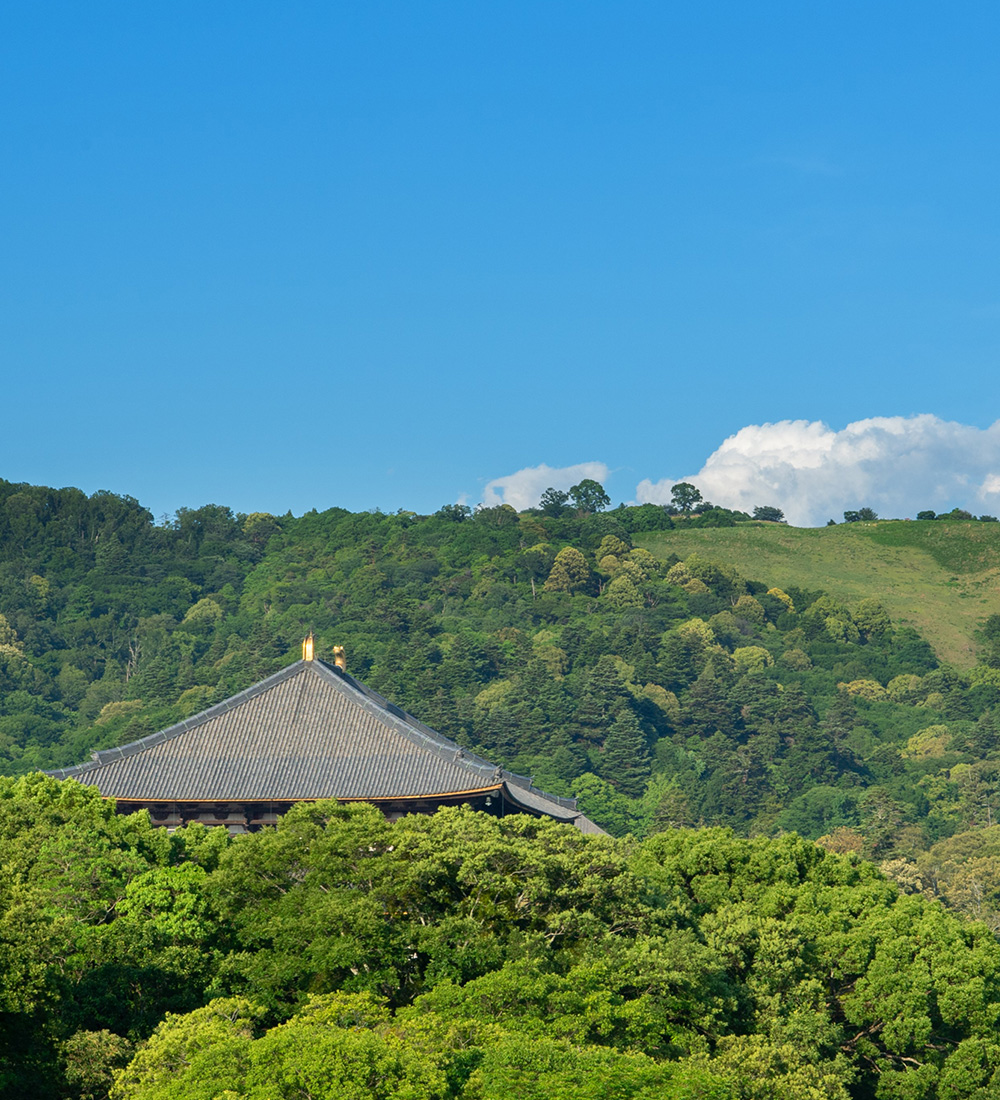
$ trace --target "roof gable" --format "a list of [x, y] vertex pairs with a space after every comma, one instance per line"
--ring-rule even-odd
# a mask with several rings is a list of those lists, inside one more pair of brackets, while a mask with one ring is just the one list
[[530, 811], [584, 823], [574, 801], [547, 795], [532, 786], [530, 780], [505, 771], [435, 732], [338, 668], [315, 660], [299, 661], [241, 693], [171, 727], [127, 745], [94, 753], [92, 762], [50, 773], [58, 778], [72, 778], [98, 787], [105, 796], [129, 801], [238, 802], [266, 801], [283, 802], [328, 798], [377, 800], [423, 798], [503, 789], [510, 799]]

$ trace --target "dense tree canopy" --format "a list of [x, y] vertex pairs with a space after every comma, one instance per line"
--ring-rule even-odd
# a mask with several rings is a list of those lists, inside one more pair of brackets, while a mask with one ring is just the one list
[[[674, 525], [723, 526], [751, 518], [711, 506], [588, 508], [554, 497], [537, 509], [443, 507], [434, 516], [329, 511], [293, 518], [204, 506], [160, 524], [132, 498], [0, 483], [0, 767], [12, 776], [0, 789], [1, 1086], [10, 1096], [103, 1097], [116, 1070], [118, 1096], [218, 1096], [220, 1080], [237, 1096], [347, 1095], [378, 1077], [385, 1096], [986, 1097], [997, 1088], [995, 931], [1000, 910], [1000, 625], [984, 620], [975, 667], [945, 668], [914, 630], [891, 619], [877, 598], [848, 600], [786, 584], [782, 576], [747, 577], [710, 556], [656, 557], [654, 533]], [[229, 696], [295, 659], [309, 630], [321, 656], [344, 644], [352, 672], [436, 728], [580, 806], [621, 841], [586, 838], [528, 818], [497, 821], [462, 812], [390, 825], [363, 810], [299, 809], [277, 830], [236, 841], [194, 826], [169, 835], [140, 818], [119, 817], [85, 789], [40, 778], [36, 769], [78, 763], [93, 749], [131, 741]]]
[[374, 808], [323, 803], [296, 808], [273, 830], [236, 838], [194, 824], [169, 835], [142, 815], [118, 816], [88, 789], [35, 776], [0, 784], [0, 852], [5, 870], [2, 939], [4, 962], [0, 1071], [4, 1094], [28, 1098], [103, 1096], [134, 1100], [229, 1097], [360, 1098], [653, 1097], [930, 1098], [986, 1098], [1000, 1083], [1000, 948], [983, 924], [968, 924], [917, 894], [904, 892], [856, 856], [835, 856], [800, 838], [742, 840], [728, 830], [669, 829], [642, 843], [584, 836], [567, 826], [517, 815], [500, 820], [462, 808], [390, 823]]

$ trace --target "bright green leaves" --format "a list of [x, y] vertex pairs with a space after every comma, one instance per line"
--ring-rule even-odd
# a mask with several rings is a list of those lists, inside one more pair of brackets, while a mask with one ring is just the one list
[[118, 1073], [112, 1100], [210, 1100], [222, 1096], [244, 1097], [248, 1100], [400, 1100], [445, 1100], [447, 1089], [445, 1073], [428, 1054], [407, 1043], [389, 1026], [389, 1015], [379, 1003], [366, 995], [335, 994], [311, 999], [296, 1016], [255, 1039], [254, 1032], [263, 1010], [242, 999], [221, 999], [183, 1017], [168, 1017], [125, 1071]]
[[467, 810], [409, 817], [391, 826], [371, 807], [316, 806], [294, 810], [277, 831], [234, 844], [211, 880], [223, 912], [236, 930], [240, 949], [224, 964], [234, 983], [265, 1003], [288, 1002], [302, 989], [320, 993], [339, 988], [373, 991], [399, 1004], [439, 979], [466, 981], [499, 966], [509, 954], [536, 943], [545, 950], [584, 942], [610, 923], [633, 927], [644, 919], [636, 880], [625, 871], [623, 855], [609, 842], [591, 840], [554, 822], [516, 815], [501, 820]]
[[901, 895], [871, 864], [834, 856], [796, 836], [745, 841], [724, 830], [670, 830], [641, 843], [588, 836], [544, 818], [489, 816], [464, 808], [389, 823], [375, 808], [321, 803], [298, 807], [275, 829], [229, 841], [221, 830], [154, 831], [144, 819], [118, 817], [75, 785], [25, 781], [0, 792], [0, 1007], [6, 1024], [0, 1051], [0, 1085], [13, 1096], [98, 1096], [111, 1071], [137, 1042], [137, 1055], [117, 1077], [116, 1100], [297, 1100], [301, 1096], [396, 1100], [508, 1100], [510, 1096], [607, 1100], [792, 1098], [796, 1100], [985, 1100], [1000, 1079], [1000, 947], [983, 927], [964, 923], [917, 895]]
[[247, 1049], [256, 1023], [263, 1015], [263, 1011], [248, 1001], [238, 998], [219, 999], [184, 1016], [167, 1016], [125, 1070], [117, 1074], [111, 1097], [115, 1100], [209, 1100], [239, 1085], [247, 1066]]

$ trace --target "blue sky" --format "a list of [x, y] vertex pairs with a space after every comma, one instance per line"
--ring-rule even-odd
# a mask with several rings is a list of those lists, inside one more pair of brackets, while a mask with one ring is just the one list
[[[837, 440], [848, 425], [885, 417], [902, 426], [870, 489], [890, 512], [911, 507], [891, 486], [927, 477], [928, 454], [955, 467], [925, 494], [930, 506], [990, 500], [990, 478], [1000, 474], [996, 371], [1000, 346], [1000, 86], [1000, 8], [982, 3], [503, 3], [8, 4], [0, 17], [0, 241], [2, 415], [0, 478], [132, 493], [157, 514], [209, 502], [279, 512], [331, 507], [431, 510], [448, 501], [484, 499], [492, 482], [534, 467], [602, 463], [614, 499], [636, 500], [639, 486], [700, 474], [724, 440], [755, 424], [822, 421]], [[783, 456], [751, 490], [796, 508], [788, 474], [809, 461], [786, 429]], [[963, 468], [964, 445], [927, 450], [915, 467], [905, 457], [937, 422], [985, 448], [973, 470]], [[727, 481], [706, 479], [716, 500], [739, 495]]]

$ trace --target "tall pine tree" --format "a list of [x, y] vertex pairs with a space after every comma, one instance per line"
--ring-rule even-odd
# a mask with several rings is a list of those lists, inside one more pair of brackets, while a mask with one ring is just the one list
[[599, 774], [622, 793], [631, 797], [639, 797], [643, 792], [650, 773], [650, 765], [646, 741], [639, 722], [630, 710], [623, 709], [614, 720], [608, 732], [601, 754]]

